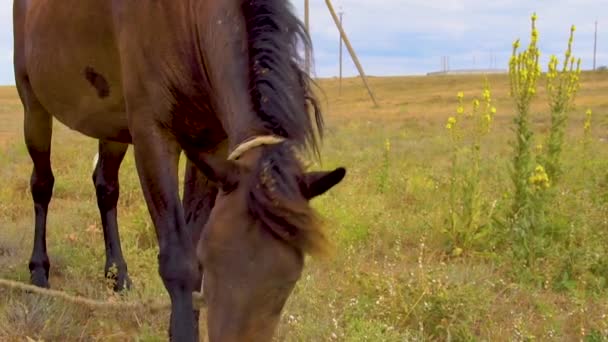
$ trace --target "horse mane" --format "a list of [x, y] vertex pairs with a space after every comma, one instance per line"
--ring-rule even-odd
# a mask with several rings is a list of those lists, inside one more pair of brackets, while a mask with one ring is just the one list
[[[286, 0], [242, 0], [241, 6], [244, 16], [248, 39], [249, 83], [251, 99], [254, 109], [266, 128], [274, 134], [285, 138], [293, 142], [301, 149], [312, 151], [318, 158], [319, 154], [319, 140], [323, 134], [323, 120], [320, 108], [311, 88], [312, 81], [302, 66], [302, 57], [297, 50], [300, 43], [305, 56], [311, 57], [312, 46], [311, 41], [301, 21], [295, 16], [291, 5]], [[313, 115], [309, 115], [312, 109]]]
[[301, 191], [299, 178], [304, 172], [303, 166], [295, 154], [294, 146], [287, 141], [277, 145], [267, 147], [263, 150], [259, 161], [253, 169], [251, 181], [248, 185], [248, 194], [247, 203], [250, 214], [262, 223], [264, 227], [276, 238], [294, 247], [304, 253], [315, 255], [322, 255], [329, 251], [329, 243], [321, 227], [320, 220], [314, 210], [303, 196]]
[[278, 136], [286, 138], [286, 142], [265, 148], [253, 171], [247, 199], [249, 212], [274, 236], [304, 253], [317, 255], [327, 251], [328, 244], [316, 213], [302, 195], [298, 179], [305, 171], [297, 153], [307, 151], [319, 156], [319, 141], [323, 135], [323, 120], [320, 108], [311, 88], [312, 81], [302, 66], [302, 57], [298, 51], [299, 46], [311, 60], [312, 43], [303, 25], [294, 14], [290, 2], [283, 0], [241, 0], [241, 6], [244, 16], [248, 39], [249, 85], [252, 105], [266, 129]]

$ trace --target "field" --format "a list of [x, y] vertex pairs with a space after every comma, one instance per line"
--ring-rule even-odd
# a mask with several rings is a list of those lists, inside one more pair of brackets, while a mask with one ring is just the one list
[[[365, 341], [482, 340], [486, 341], [577, 340], [595, 341], [608, 340], [608, 95], [608, 73], [583, 73], [575, 108], [570, 113], [563, 154], [563, 176], [546, 210], [549, 233], [544, 232], [533, 262], [524, 265], [517, 257], [518, 244], [505, 220], [514, 196], [511, 175], [514, 105], [509, 96], [508, 75], [487, 76], [496, 112], [490, 133], [481, 139], [480, 188], [480, 221], [486, 222], [472, 243], [462, 247], [449, 233], [450, 184], [452, 141], [445, 122], [458, 108], [457, 92], [464, 91], [465, 101], [482, 96], [484, 76], [395, 77], [370, 79], [381, 106], [373, 108], [359, 78], [346, 79], [339, 95], [337, 80], [320, 80], [327, 127], [320, 168], [344, 166], [349, 170], [344, 182], [313, 203], [326, 220], [326, 230], [334, 245], [334, 254], [327, 260], [309, 259], [303, 277], [287, 304], [277, 338], [286, 341]], [[104, 244], [91, 178], [91, 165], [97, 143], [55, 122], [52, 161], [56, 182], [49, 213], [48, 236], [52, 287], [74, 294], [111, 301], [168, 299], [156, 270], [157, 244], [137, 178], [131, 151], [127, 156], [120, 173], [119, 223], [123, 248], [135, 288], [122, 298], [113, 294], [103, 282]], [[166, 337], [168, 312], [153, 313], [146, 310], [102, 311], [0, 288], [0, 340], [85, 341], [161, 341]], [[30, 161], [21, 134], [22, 108], [13, 87], [0, 88], [0, 277], [29, 282], [27, 266], [33, 237], [33, 206], [29, 192]], [[549, 129], [550, 117], [542, 85], [532, 109], [531, 120], [539, 150]], [[586, 109], [594, 111], [587, 145], [582, 142]]]

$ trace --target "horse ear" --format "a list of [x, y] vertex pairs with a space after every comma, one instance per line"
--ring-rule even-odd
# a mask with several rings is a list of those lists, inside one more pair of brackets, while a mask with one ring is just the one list
[[189, 160], [211, 181], [218, 184], [223, 189], [230, 189], [236, 185], [239, 173], [239, 167], [235, 162], [223, 159], [204, 153], [200, 153], [194, 154], [186, 153]]
[[303, 195], [306, 199], [311, 199], [324, 193], [340, 182], [345, 176], [346, 172], [345, 168], [340, 167], [332, 171], [311, 172], [305, 173], [300, 182], [300, 188]]

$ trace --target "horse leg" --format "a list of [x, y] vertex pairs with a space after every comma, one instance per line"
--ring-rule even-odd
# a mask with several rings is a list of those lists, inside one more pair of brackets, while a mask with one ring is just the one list
[[[159, 245], [159, 273], [171, 299], [171, 314], [169, 334], [174, 341], [198, 341], [198, 325], [195, 320], [195, 315], [192, 299], [192, 293], [197, 289], [196, 279], [199, 279], [198, 261], [196, 262], [191, 233], [187, 228], [184, 217], [183, 207], [179, 200], [178, 181], [178, 164], [181, 148], [172, 135], [154, 123], [146, 123], [140, 120], [131, 129], [134, 145], [136, 164], [143, 191], [151, 217], [155, 227]], [[140, 119], [144, 115], [132, 115]]]
[[99, 158], [93, 174], [93, 182], [95, 186], [98, 206], [100, 212], [105, 243], [106, 261], [104, 270], [106, 278], [110, 279], [114, 281], [114, 290], [119, 291], [123, 289], [129, 289], [131, 286], [131, 281], [128, 275], [127, 265], [124, 259], [121, 247], [118, 229], [117, 216], [117, 205], [119, 194], [119, 185], [118, 174], [120, 166], [128, 148], [128, 144], [99, 140]]
[[196, 166], [189, 160], [187, 160], [184, 182], [183, 203], [186, 223], [192, 233], [194, 247], [196, 247], [203, 229], [213, 208], [218, 191], [217, 186], [208, 180]]
[[19, 93], [24, 104], [24, 134], [26, 146], [33, 163], [33, 168], [30, 183], [30, 188], [34, 204], [35, 220], [35, 230], [32, 253], [29, 264], [30, 275], [32, 284], [46, 288], [50, 287], [49, 280], [50, 265], [46, 243], [46, 225], [48, 208], [52, 195], [54, 183], [54, 178], [51, 168], [50, 158], [52, 129], [52, 117], [42, 106], [38, 101], [29, 84], [27, 77], [19, 80]]
[[[187, 160], [186, 170], [184, 182], [183, 204], [185, 215], [185, 220], [193, 237], [192, 242], [196, 251], [202, 231], [209, 217], [211, 210], [214, 205], [218, 190], [216, 186], [210, 182], [190, 160]], [[199, 265], [199, 274], [196, 279], [196, 283], [199, 288], [201, 284], [204, 265]], [[199, 310], [195, 311], [195, 321], [198, 322], [199, 318]]]

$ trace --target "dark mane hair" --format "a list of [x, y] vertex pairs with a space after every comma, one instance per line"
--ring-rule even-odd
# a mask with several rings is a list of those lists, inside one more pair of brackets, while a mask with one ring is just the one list
[[299, 179], [303, 173], [303, 167], [294, 150], [295, 146], [287, 142], [278, 145], [270, 146], [263, 151], [259, 161], [252, 171], [252, 183], [248, 185], [249, 191], [247, 202], [250, 214], [261, 222], [265, 228], [269, 230], [272, 235], [296, 248], [302, 252], [314, 255], [322, 255], [328, 252], [329, 243], [321, 228], [320, 221], [316, 213], [302, 194]]
[[315, 212], [301, 193], [298, 178], [304, 174], [304, 168], [298, 156], [299, 152], [312, 152], [319, 157], [319, 141], [323, 135], [323, 119], [318, 103], [311, 88], [312, 81], [302, 66], [302, 57], [297, 49], [302, 47], [305, 55], [311, 58], [312, 44], [303, 24], [294, 14], [290, 2], [283, 0], [240, 0], [247, 28], [250, 76], [250, 94], [254, 109], [265, 127], [274, 134], [286, 138], [286, 142], [265, 148], [253, 172], [247, 201], [250, 214], [257, 219], [277, 238], [291, 245], [303, 253], [321, 254], [327, 250], [328, 243]]
[[[311, 89], [312, 80], [301, 66], [303, 58], [298, 51], [299, 43], [305, 54], [311, 57], [312, 45], [309, 37], [301, 21], [294, 15], [292, 6], [286, 0], [242, 0], [241, 6], [245, 18], [248, 41], [251, 97], [254, 109], [266, 128], [276, 135], [284, 137], [298, 145], [298, 148], [312, 151], [317, 157], [319, 153], [319, 140], [323, 134], [323, 119], [318, 103]], [[311, 108], [314, 114], [310, 115]]]

